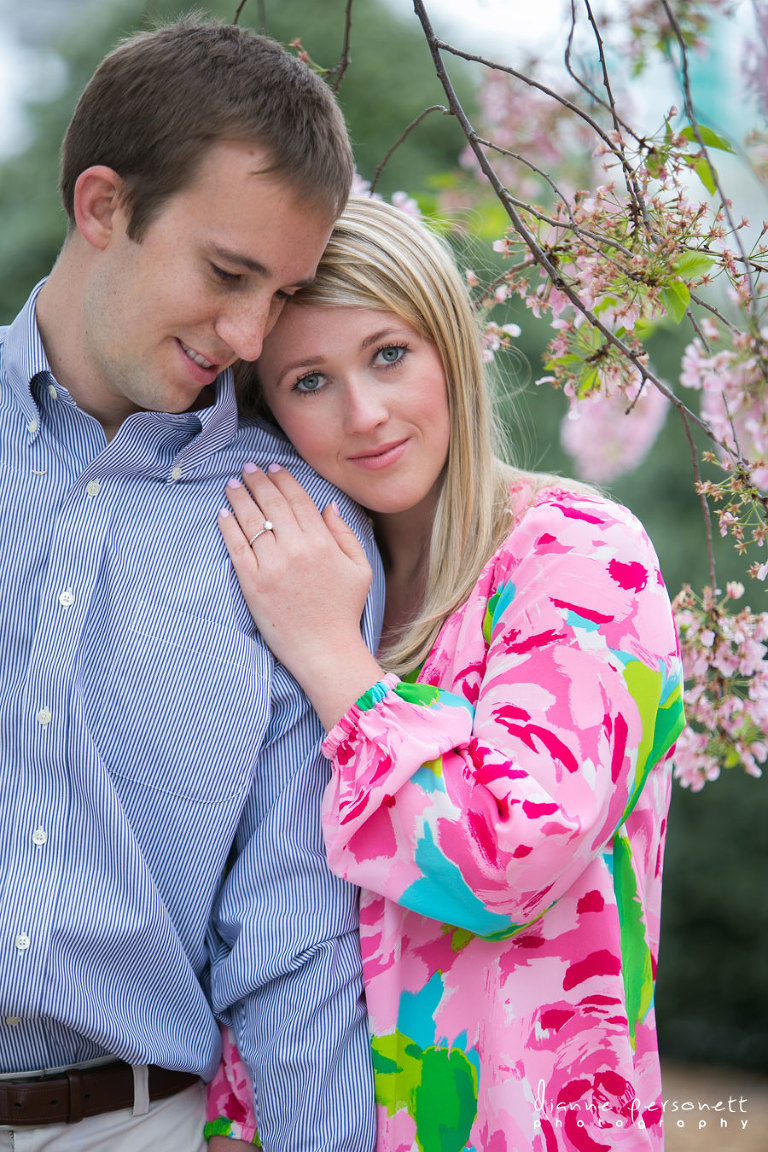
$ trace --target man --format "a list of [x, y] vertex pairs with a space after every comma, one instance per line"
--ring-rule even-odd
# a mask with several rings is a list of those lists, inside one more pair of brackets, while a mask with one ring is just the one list
[[[286, 297], [311, 278], [351, 183], [352, 164], [343, 121], [325, 84], [275, 43], [236, 27], [185, 21], [127, 41], [102, 63], [80, 99], [63, 145], [61, 187], [70, 229], [55, 269], [0, 338], [0, 451], [2, 455], [4, 568], [0, 636], [3, 655], [0, 763], [0, 1148], [194, 1150], [201, 1145], [203, 1086], [219, 1062], [219, 1033], [212, 1007], [231, 1023], [253, 1077], [260, 1138], [265, 1149], [364, 1152], [373, 1145], [373, 1103], [356, 931], [356, 891], [329, 874], [318, 826], [325, 772], [318, 751], [321, 729], [302, 694], [256, 635], [215, 524], [227, 481], [249, 460], [289, 466], [321, 506], [340, 496], [299, 461], [286, 441], [262, 424], [238, 425], [230, 364], [255, 358]], [[378, 591], [362, 622], [373, 645], [381, 609]], [[346, 501], [342, 506], [373, 551], [362, 515]]]

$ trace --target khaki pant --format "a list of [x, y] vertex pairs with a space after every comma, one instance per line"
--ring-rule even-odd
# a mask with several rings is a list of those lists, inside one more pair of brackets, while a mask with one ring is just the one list
[[73, 1124], [55, 1124], [38, 1127], [11, 1128], [0, 1126], [0, 1152], [205, 1152], [207, 1146], [202, 1134], [205, 1121], [205, 1087], [201, 1082], [170, 1098], [151, 1104], [146, 1114], [134, 1115], [131, 1108], [87, 1118]]

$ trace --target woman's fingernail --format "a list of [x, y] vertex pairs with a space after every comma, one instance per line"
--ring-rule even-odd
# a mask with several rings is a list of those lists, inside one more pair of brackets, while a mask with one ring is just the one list
[[247, 474], [252, 474], [261, 471], [256, 464], [252, 462], [247, 462], [243, 467], [243, 472]]
[[268, 472], [275, 473], [282, 470], [282, 466], [276, 463], [271, 463], [268, 467]]
[[242, 483], [236, 478], [230, 478], [227, 482], [227, 487], [236, 489], [242, 487]]
[[219, 518], [226, 518], [230, 516], [230, 512], [228, 508], [224, 507], [219, 510]]
[[337, 501], [335, 499], [331, 501], [331, 506], [334, 511], [338, 514], [340, 514], [340, 509]]

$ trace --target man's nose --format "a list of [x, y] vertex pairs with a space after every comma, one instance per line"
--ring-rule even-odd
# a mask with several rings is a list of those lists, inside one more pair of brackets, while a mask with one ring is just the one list
[[260, 297], [256, 299], [230, 300], [219, 316], [216, 326], [217, 335], [231, 350], [235, 357], [248, 361], [256, 360], [260, 356], [264, 339], [276, 319], [276, 309], [272, 297]]

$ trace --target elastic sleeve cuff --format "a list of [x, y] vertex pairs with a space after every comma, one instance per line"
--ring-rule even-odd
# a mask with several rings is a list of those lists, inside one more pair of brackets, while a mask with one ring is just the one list
[[339, 745], [352, 731], [356, 726], [359, 715], [364, 712], [372, 710], [391, 693], [395, 686], [400, 682], [400, 678], [392, 673], [388, 673], [364, 693], [340, 719], [327, 735], [322, 745], [323, 755], [328, 759], [333, 759]]
[[214, 1135], [223, 1136], [233, 1140], [237, 1139], [248, 1143], [257, 1148], [263, 1148], [256, 1129], [252, 1124], [243, 1123], [221, 1116], [205, 1124], [203, 1133], [206, 1140], [210, 1140]]

